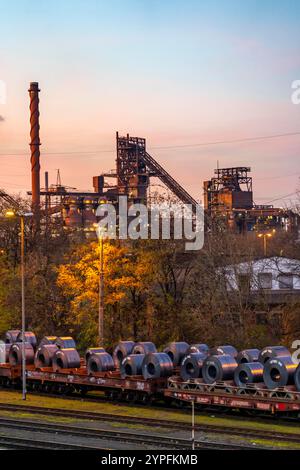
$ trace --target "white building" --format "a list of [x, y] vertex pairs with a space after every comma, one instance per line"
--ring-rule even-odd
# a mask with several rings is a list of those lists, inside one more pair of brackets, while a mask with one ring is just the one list
[[229, 291], [246, 290], [250, 293], [258, 293], [258, 291], [269, 291], [276, 293], [287, 294], [291, 293], [300, 295], [300, 260], [278, 257], [272, 257], [270, 258], [263, 258], [249, 262], [245, 262], [234, 265], [226, 266], [222, 271], [225, 277], [227, 290]]

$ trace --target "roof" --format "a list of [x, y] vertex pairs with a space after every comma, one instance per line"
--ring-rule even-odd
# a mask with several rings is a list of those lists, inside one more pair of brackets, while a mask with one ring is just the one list
[[249, 270], [256, 271], [281, 270], [280, 271], [296, 272], [294, 271], [300, 272], [300, 260], [295, 259], [291, 258], [281, 257], [266, 257], [258, 259], [249, 261], [225, 266], [225, 270], [229, 272], [231, 271], [248, 272]]

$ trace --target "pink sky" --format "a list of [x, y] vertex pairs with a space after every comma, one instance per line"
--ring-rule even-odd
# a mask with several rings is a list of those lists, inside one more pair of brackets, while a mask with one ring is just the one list
[[[28, 87], [30, 81], [39, 81], [41, 89], [41, 156], [42, 172], [49, 170], [51, 183], [55, 182], [56, 168], [60, 169], [63, 183], [79, 189], [92, 189], [92, 176], [114, 167], [115, 131], [145, 137], [149, 147], [184, 145], [300, 131], [300, 106], [291, 104], [291, 82], [300, 78], [299, 40], [300, 35], [295, 13], [282, 8], [280, 3], [266, 1], [264, 6], [234, 8], [234, 1], [217, 7], [211, 2], [175, 2], [173, 10], [155, 1], [151, 10], [145, 2], [127, 1], [136, 5], [129, 15], [136, 27], [132, 28], [124, 19], [130, 10], [120, 1], [117, 10], [105, 2], [70, 1], [37, 4], [37, 8], [22, 0], [23, 9], [8, 4], [4, 10], [0, 55], [0, 79], [7, 83], [7, 102], [0, 105], [0, 142], [1, 164], [0, 187], [13, 193], [30, 189], [30, 177]], [[300, 135], [271, 140], [187, 148], [154, 150], [149, 152], [197, 199], [202, 200], [202, 181], [210, 178], [218, 160], [220, 166], [251, 165], [254, 181], [254, 199], [258, 204], [297, 191], [300, 173], [299, 158]], [[44, 155], [45, 152], [73, 152], [95, 152], [87, 155]], [[289, 198], [278, 201], [278, 205], [289, 204]], [[9, 153], [24, 153], [17, 156], [4, 156]], [[99, 152], [108, 148], [113, 152]]]

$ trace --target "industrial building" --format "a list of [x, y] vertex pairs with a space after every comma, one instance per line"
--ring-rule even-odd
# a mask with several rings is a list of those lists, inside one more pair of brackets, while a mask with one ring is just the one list
[[63, 186], [59, 177], [56, 185], [49, 185], [47, 172], [45, 172], [45, 187], [41, 189], [40, 179], [39, 95], [40, 91], [38, 83], [32, 82], [29, 89], [30, 103], [30, 124], [31, 128], [30, 135], [32, 187], [28, 194], [32, 196], [32, 205], [37, 227], [39, 226], [41, 214], [41, 197], [44, 197], [45, 214], [61, 213], [66, 227], [73, 228], [83, 228], [87, 230], [96, 222], [95, 212], [100, 202], [108, 202], [118, 205], [118, 196], [126, 195], [131, 203], [147, 203], [148, 190], [151, 177], [159, 178], [164, 185], [183, 203], [195, 206], [198, 202], [146, 151], [146, 140], [141, 137], [121, 136], [116, 132], [116, 159], [115, 170], [92, 177], [94, 192], [84, 192]]
[[248, 167], [232, 167], [230, 168], [218, 168], [214, 170], [214, 176], [209, 180], [204, 182], [204, 207], [207, 215], [208, 225], [213, 227], [213, 221], [223, 221], [228, 228], [234, 232], [239, 233], [245, 233], [251, 231], [266, 231], [272, 229], [290, 231], [297, 233], [300, 227], [300, 220], [299, 215], [288, 209], [275, 208], [271, 205], [258, 205], [254, 203], [252, 178], [249, 174], [252, 168]]
[[[55, 184], [49, 185], [48, 172], [44, 173], [45, 183], [41, 188], [40, 161], [39, 86], [37, 82], [32, 82], [29, 87], [30, 107], [30, 127], [31, 175], [32, 187], [28, 194], [32, 196], [32, 208], [34, 215], [34, 225], [38, 231], [42, 218], [59, 213], [65, 227], [72, 229], [83, 229], [89, 231], [96, 221], [96, 209], [101, 202], [108, 202], [118, 206], [118, 196], [127, 195], [129, 203], [148, 203], [149, 187], [151, 178], [158, 178], [174, 195], [181, 202], [195, 207], [197, 202], [147, 151], [145, 138], [135, 137], [128, 135], [122, 136], [116, 133], [116, 150], [115, 167], [112, 171], [103, 173], [92, 177], [93, 190], [86, 192], [65, 186], [61, 182], [59, 173]], [[230, 168], [217, 168], [214, 172], [214, 176], [209, 180], [204, 182], [204, 206], [206, 217], [206, 230], [214, 230], [216, 226], [213, 221], [222, 221], [228, 229], [241, 234], [256, 230], [280, 229], [288, 231], [298, 232], [300, 223], [299, 216], [290, 210], [279, 208], [275, 208], [271, 205], [256, 205], [253, 197], [252, 178], [249, 174], [251, 167], [232, 167]], [[1, 197], [10, 197], [2, 192]]]

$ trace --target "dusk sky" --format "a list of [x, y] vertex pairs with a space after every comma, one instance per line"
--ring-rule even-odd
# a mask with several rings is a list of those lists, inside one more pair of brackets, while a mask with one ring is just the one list
[[[51, 183], [55, 182], [55, 169], [60, 168], [63, 183], [83, 190], [92, 188], [92, 176], [114, 168], [116, 131], [146, 138], [149, 152], [198, 200], [202, 199], [202, 181], [211, 177], [218, 160], [220, 167], [245, 165], [251, 167], [254, 180], [254, 199], [256, 203], [266, 203], [274, 199], [274, 206], [288, 204], [296, 195], [285, 197], [299, 189], [300, 164], [300, 105], [291, 104], [292, 82], [300, 79], [300, 1], [282, 0], [208, 1], [202, 0], [18, 0], [0, 0], [0, 80], [6, 83], [7, 95], [6, 104], [0, 104], [0, 153], [1, 162], [0, 187], [15, 194], [30, 188], [30, 178], [28, 86], [30, 81], [38, 81], [40, 85], [41, 137], [42, 172], [49, 170]], [[298, 132], [298, 135], [256, 141], [196, 146], [205, 143]]]

